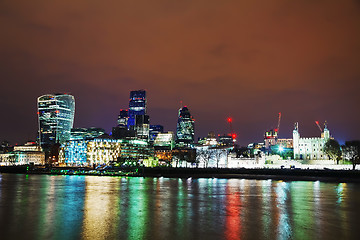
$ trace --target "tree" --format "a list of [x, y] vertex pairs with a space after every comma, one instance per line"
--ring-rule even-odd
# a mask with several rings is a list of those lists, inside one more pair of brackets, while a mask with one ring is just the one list
[[11, 153], [8, 158], [9, 162], [11, 165], [15, 165], [18, 160], [18, 155]]
[[209, 149], [198, 149], [196, 152], [197, 158], [199, 162], [203, 162], [204, 163], [204, 167], [207, 168], [208, 166], [208, 164], [211, 158], [211, 154]]
[[342, 146], [343, 154], [344, 158], [350, 161], [351, 161], [352, 165], [353, 165], [353, 170], [355, 170], [356, 166], [356, 165], [360, 163], [359, 155], [360, 149], [360, 141], [346, 141], [344, 146]]
[[218, 168], [219, 163], [221, 159], [221, 157], [223, 154], [223, 153], [222, 149], [218, 148], [213, 148], [210, 154], [212, 155], [216, 162], [216, 167]]
[[187, 163], [193, 164], [196, 163], [196, 153], [194, 149], [180, 148], [179, 149], [175, 149], [174, 148], [172, 157], [176, 164], [176, 167], [178, 167], [178, 164], [185, 162], [187, 167]]
[[341, 157], [341, 150], [340, 145], [337, 141], [333, 139], [330, 139], [325, 143], [324, 148], [324, 152], [328, 155], [330, 159], [338, 161], [336, 162], [338, 163]]
[[235, 148], [236, 156], [237, 158], [241, 157], [248, 158], [250, 157], [250, 150], [246, 147], [241, 147], [236, 149]]

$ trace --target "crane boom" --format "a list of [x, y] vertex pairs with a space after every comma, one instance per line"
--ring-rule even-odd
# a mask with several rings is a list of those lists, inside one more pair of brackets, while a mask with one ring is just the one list
[[315, 121], [316, 125], [317, 125], [321, 132], [323, 131], [318, 121]]
[[277, 127], [276, 130], [278, 134], [279, 132], [280, 126], [281, 116], [281, 112], [279, 112], [278, 121]]

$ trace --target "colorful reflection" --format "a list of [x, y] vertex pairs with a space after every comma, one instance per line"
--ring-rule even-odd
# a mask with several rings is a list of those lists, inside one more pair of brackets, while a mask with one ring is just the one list
[[116, 223], [117, 212], [114, 211], [114, 202], [118, 197], [118, 193], [117, 184], [113, 182], [117, 178], [102, 178], [91, 176], [86, 176], [85, 179], [85, 201], [83, 210], [84, 214], [82, 229], [82, 237], [85, 239], [99, 239], [112, 238], [116, 236], [113, 226], [114, 222]]
[[301, 182], [288, 182], [268, 180], [220, 179], [192, 179], [99, 177], [91, 176], [60, 176], [0, 174], [0, 223], [1, 239], [358, 239], [357, 220], [360, 215], [360, 184], [349, 183]]
[[225, 230], [225, 239], [239, 239], [241, 235], [241, 229], [242, 221], [241, 217], [242, 207], [242, 203], [239, 190], [237, 189], [238, 185], [238, 182], [233, 180], [229, 180], [227, 185], [226, 188], [226, 198], [225, 203], [224, 203], [226, 207]]

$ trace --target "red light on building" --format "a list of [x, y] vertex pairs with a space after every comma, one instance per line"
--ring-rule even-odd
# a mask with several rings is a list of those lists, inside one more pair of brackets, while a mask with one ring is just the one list
[[236, 134], [232, 134], [232, 138], [235, 139], [236, 139], [237, 135], [236, 137]]
[[229, 123], [232, 122], [232, 118], [229, 117], [227, 120]]

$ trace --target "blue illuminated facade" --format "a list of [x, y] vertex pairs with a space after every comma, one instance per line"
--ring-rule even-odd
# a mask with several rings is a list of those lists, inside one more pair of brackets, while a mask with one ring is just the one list
[[164, 131], [164, 127], [161, 125], [150, 125], [149, 134], [149, 140], [152, 142], [154, 142], [156, 138], [159, 133], [163, 133]]
[[38, 97], [37, 101], [38, 105], [38, 113], [39, 135], [39, 142], [41, 146], [54, 144], [55, 143], [63, 143], [70, 139], [70, 132], [73, 127], [75, 107], [75, 100], [73, 96], [68, 94], [49, 94]]
[[130, 93], [129, 110], [128, 127], [129, 128], [135, 125], [136, 115], [145, 115], [146, 113], [146, 91], [144, 90], [139, 90], [135, 91], [131, 91]]
[[117, 162], [137, 164], [154, 156], [154, 149], [149, 145], [147, 141], [135, 139], [130, 140], [120, 139], [108, 139], [102, 137], [89, 140], [71, 140], [64, 143], [61, 148], [60, 153], [60, 162], [61, 162], [67, 165], [88, 166], [103, 164], [107, 164], [110, 162]]
[[63, 151], [64, 156], [64, 162], [68, 165], [79, 165], [77, 166], [86, 165], [87, 163], [87, 145], [88, 141], [84, 140], [70, 140], [72, 141], [67, 141], [65, 144], [65, 151]]

